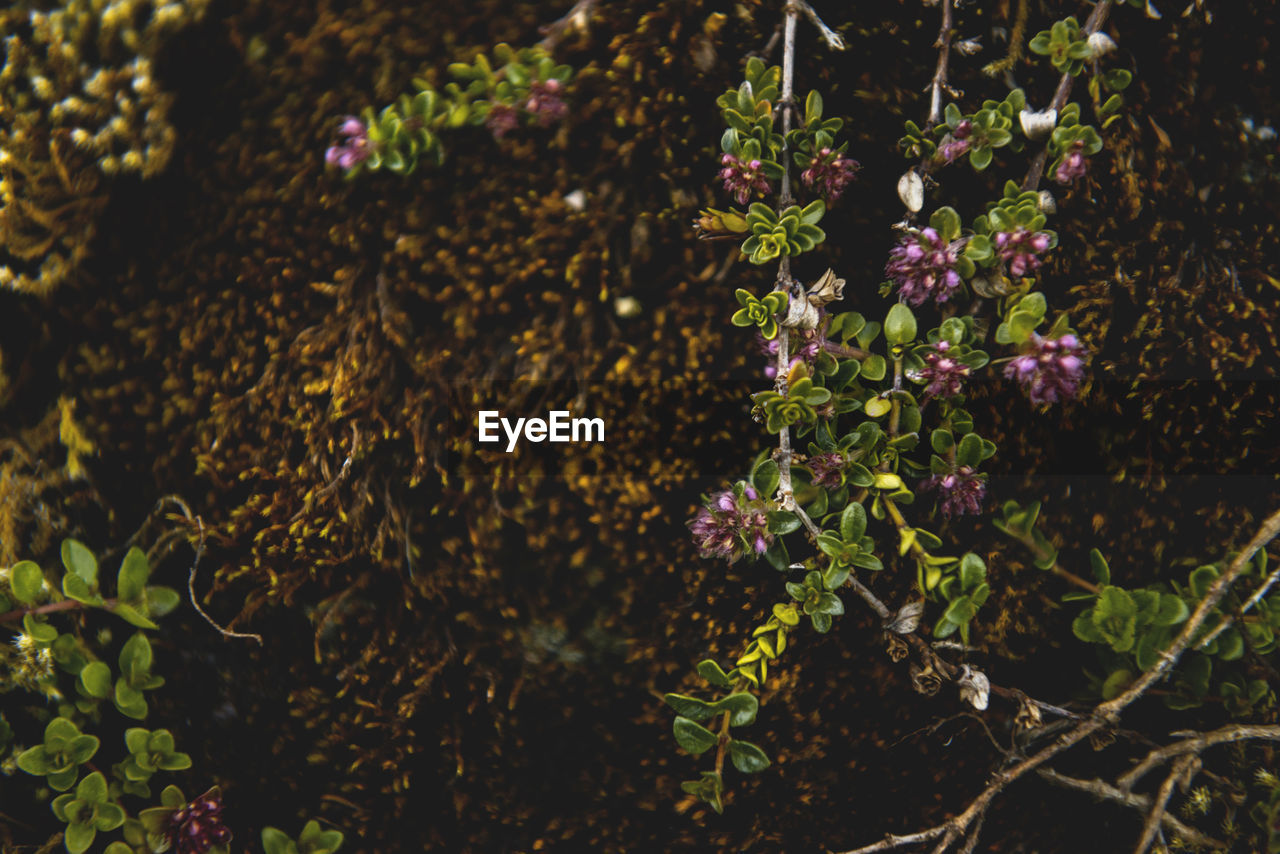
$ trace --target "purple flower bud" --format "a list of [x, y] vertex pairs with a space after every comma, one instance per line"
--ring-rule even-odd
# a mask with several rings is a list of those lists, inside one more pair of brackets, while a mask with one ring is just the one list
[[854, 179], [860, 167], [859, 163], [834, 151], [829, 147], [823, 147], [812, 158], [809, 165], [802, 174], [802, 180], [807, 186], [815, 189], [829, 201], [835, 201], [843, 194], [847, 187]]
[[746, 162], [731, 154], [725, 153], [720, 160], [727, 167], [719, 172], [725, 191], [733, 195], [738, 204], [747, 204], [753, 192], [767, 194], [772, 189], [768, 179], [761, 169], [762, 163], [757, 159]]
[[325, 160], [327, 164], [349, 171], [365, 160], [375, 151], [368, 137], [368, 130], [363, 121], [351, 116], [346, 116], [339, 130], [341, 138], [338, 143], [326, 149]]
[[1024, 228], [1018, 227], [1012, 232], [998, 232], [995, 236], [995, 244], [999, 251], [999, 255], [1008, 264], [1010, 275], [1017, 277], [1039, 268], [1043, 262], [1038, 256], [1049, 248], [1050, 238], [1048, 234], [1043, 232], [1032, 232]]
[[943, 243], [937, 231], [931, 227], [906, 234], [900, 243], [890, 251], [890, 259], [886, 266], [886, 275], [897, 284], [904, 299], [912, 305], [920, 305], [928, 298], [940, 303], [946, 302], [960, 285], [962, 279], [956, 269], [965, 240]]
[[928, 478], [921, 485], [922, 490], [938, 490], [941, 503], [941, 512], [944, 517], [949, 518], [955, 515], [975, 515], [981, 513], [986, 489], [985, 478], [967, 466], [963, 466], [944, 476], [935, 475]]
[[748, 484], [740, 484], [740, 493], [732, 489], [726, 490], [709, 499], [688, 524], [695, 541], [703, 557], [723, 557], [731, 563], [749, 554], [762, 554], [773, 543], [774, 535], [768, 531], [767, 514], [768, 504], [760, 498], [759, 493]]
[[1033, 332], [1024, 347], [1023, 353], [1011, 361], [1005, 368], [1005, 376], [1015, 380], [1024, 386], [1033, 404], [1048, 404], [1074, 397], [1078, 391], [1083, 374], [1086, 351], [1074, 334], [1066, 334], [1056, 339], [1045, 339]]

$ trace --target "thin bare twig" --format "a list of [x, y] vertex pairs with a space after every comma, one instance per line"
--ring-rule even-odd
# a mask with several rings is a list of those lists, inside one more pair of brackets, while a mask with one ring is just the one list
[[1280, 726], [1239, 724], [1226, 726], [1208, 733], [1194, 733], [1182, 741], [1152, 750], [1140, 763], [1117, 779], [1118, 788], [1128, 792], [1142, 776], [1169, 759], [1186, 754], [1199, 754], [1211, 746], [1245, 740], [1261, 740], [1280, 741]]
[[[940, 854], [984, 813], [994, 798], [1010, 784], [1101, 729], [1114, 725], [1122, 711], [1137, 700], [1156, 682], [1164, 678], [1190, 644], [1192, 639], [1258, 550], [1264, 547], [1280, 533], [1280, 510], [1267, 518], [1242, 552], [1235, 557], [1224, 574], [1215, 580], [1172, 644], [1151, 668], [1143, 672], [1127, 690], [1115, 698], [1097, 705], [1091, 715], [1043, 749], [1006, 770], [997, 773], [993, 779], [962, 813], [926, 831], [929, 839], [942, 837], [934, 852]], [[889, 850], [889, 847], [857, 850], [862, 851]]]
[[942, 0], [942, 20], [940, 32], [935, 46], [939, 48], [939, 57], [931, 84], [931, 103], [928, 121], [929, 129], [942, 121], [942, 92], [947, 89], [948, 67], [953, 30], [953, 0]]
[[196, 611], [216, 630], [225, 637], [251, 639], [256, 640], [261, 647], [263, 640], [261, 635], [254, 633], [242, 633], [230, 631], [219, 624], [201, 607], [196, 596], [194, 585], [199, 564], [203, 554], [205, 542], [205, 535], [203, 523], [201, 517], [196, 516], [194, 520], [198, 526], [199, 538], [193, 563], [189, 572], [188, 589], [190, 600]]
[[[1051, 769], [1045, 768], [1038, 772], [1039, 776], [1052, 784], [1090, 794], [1145, 813], [1151, 808], [1151, 801], [1150, 797], [1121, 790], [1101, 780], [1083, 780], [1063, 775]], [[1166, 813], [1161, 816], [1160, 823], [1169, 830], [1189, 842], [1202, 847], [1221, 849], [1227, 847], [1224, 843], [1206, 835], [1195, 829], [1184, 824], [1172, 815]]]
[[1139, 841], [1135, 847], [1134, 854], [1145, 854], [1159, 831], [1169, 799], [1172, 795], [1175, 784], [1184, 776], [1195, 760], [1195, 756], [1185, 756], [1176, 763], [1159, 787], [1144, 825]]

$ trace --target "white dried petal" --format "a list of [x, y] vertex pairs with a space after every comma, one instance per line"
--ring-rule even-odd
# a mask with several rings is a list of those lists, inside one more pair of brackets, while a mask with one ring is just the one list
[[922, 179], [914, 170], [910, 170], [901, 176], [898, 182], [897, 187], [899, 198], [910, 212], [915, 213], [922, 209], [924, 198], [924, 188]]
[[583, 190], [579, 189], [565, 195], [563, 200], [570, 209], [576, 212], [580, 212], [584, 210], [586, 205], [586, 197]]
[[919, 625], [924, 609], [924, 602], [917, 600], [908, 603], [902, 606], [886, 627], [891, 632], [904, 635], [914, 633]]
[[976, 710], [983, 711], [987, 709], [989, 702], [990, 683], [988, 677], [980, 671], [964, 665], [959, 681], [961, 701], [970, 703]]
[[1040, 190], [1038, 194], [1037, 204], [1040, 212], [1047, 214], [1053, 214], [1057, 212], [1056, 201], [1052, 193], [1047, 190]]
[[952, 46], [962, 55], [971, 55], [975, 54], [981, 50], [982, 46], [978, 37], [956, 41]]
[[642, 305], [636, 298], [629, 296], [623, 296], [615, 299], [614, 308], [616, 315], [621, 318], [632, 318], [638, 316], [642, 310]]
[[1056, 108], [1035, 112], [1025, 109], [1020, 112], [1019, 118], [1023, 132], [1029, 139], [1038, 140], [1048, 136], [1055, 128], [1058, 116]]
[[1090, 35], [1087, 40], [1087, 44], [1092, 58], [1097, 59], [1115, 50], [1117, 46], [1114, 40], [1105, 33], [1101, 32], [1095, 32]]

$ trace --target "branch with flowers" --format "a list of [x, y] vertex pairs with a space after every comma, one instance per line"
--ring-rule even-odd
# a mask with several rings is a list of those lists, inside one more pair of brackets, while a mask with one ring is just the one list
[[[1088, 179], [1088, 159], [1103, 149], [1102, 137], [1069, 98], [1075, 76], [1088, 72], [1095, 118], [1104, 128], [1118, 117], [1131, 73], [1101, 65], [1116, 44], [1102, 32], [1112, 2], [1099, 0], [1083, 27], [1069, 17], [1032, 37], [1027, 47], [1063, 74], [1047, 108], [1034, 111], [1020, 88], [967, 113], [955, 102], [942, 106], [956, 25], [953, 0], [944, 0], [929, 120], [923, 128], [909, 121], [900, 147], [916, 163], [897, 183], [906, 213], [880, 292], [898, 298], [879, 322], [852, 310], [831, 316], [827, 307], [843, 297], [844, 280], [830, 270], [806, 287], [793, 274], [793, 262], [827, 239], [820, 225], [828, 206], [846, 192], [858, 169], [838, 137], [844, 121], [825, 116], [821, 93], [808, 93], [802, 114], [793, 92], [796, 29], [803, 4], [784, 4], [782, 68], [749, 58], [743, 83], [717, 100], [725, 122], [718, 178], [736, 206], [705, 209], [694, 225], [702, 238], [741, 239], [740, 251], [753, 265], [778, 264], [771, 291], [762, 296], [738, 287], [733, 325], [756, 329], [774, 387], [752, 395], [754, 416], [778, 441], [757, 457], [747, 477], [708, 497], [689, 527], [703, 557], [766, 562], [782, 575], [787, 598], [773, 604], [729, 668], [710, 658], [695, 667], [704, 692], [667, 694], [677, 744], [692, 755], [714, 752], [713, 767], [681, 785], [687, 795], [724, 810], [726, 756], [740, 773], [762, 772], [771, 762], [764, 748], [738, 737], [737, 729], [754, 723], [768, 676], [804, 621], [823, 634], [846, 609], [841, 595], [849, 588], [881, 619], [890, 658], [909, 662], [912, 685], [931, 696], [947, 681], [976, 712], [987, 711], [992, 694], [1016, 706], [1015, 724], [1030, 742], [1068, 726], [1069, 732], [1031, 761], [1010, 753], [1014, 766], [959, 818], [921, 834], [891, 838], [863, 852], [939, 839], [938, 852], [957, 842], [972, 850], [988, 803], [1009, 783], [1093, 732], [1113, 728], [1119, 711], [1167, 674], [1207, 613], [1230, 640], [1209, 650], [1201, 637], [1186, 666], [1173, 673], [1180, 697], [1203, 698], [1209, 683], [1203, 660], [1234, 661], [1247, 635], [1257, 651], [1270, 652], [1279, 626], [1271, 611], [1232, 630], [1216, 610], [1232, 580], [1262, 571], [1263, 559], [1202, 567], [1183, 587], [1127, 589], [1112, 583], [1106, 560], [1094, 552], [1092, 581], [1063, 567], [1035, 524], [1038, 511], [1006, 502], [1001, 529], [1032, 547], [1037, 563], [1077, 588], [1067, 598], [1089, 603], [1076, 622], [1075, 636], [1121, 657], [1109, 676], [1093, 685], [1105, 702], [1085, 716], [996, 684], [964, 658], [979, 611], [991, 594], [984, 562], [976, 554], [948, 555], [941, 536], [907, 516], [918, 492], [935, 494], [941, 518], [984, 512], [987, 484], [981, 467], [997, 450], [965, 408], [965, 386], [981, 369], [995, 366], [1041, 408], [1076, 396], [1090, 355], [1064, 314], [1046, 324], [1049, 306], [1038, 274], [1059, 239], [1046, 225], [1057, 204], [1038, 184], [1046, 174], [1064, 188]], [[939, 206], [921, 223], [926, 187], [938, 186], [937, 173], [962, 161], [981, 174], [996, 162], [998, 152], [1030, 160], [1023, 181], [1005, 180], [997, 197], [967, 221], [951, 206]], [[882, 600], [857, 575], [914, 565], [914, 583], [896, 608]], [[1168, 826], [1167, 791], [1119, 801], [1149, 810], [1141, 851]], [[1236, 712], [1243, 715], [1269, 694], [1269, 687], [1230, 676]], [[807, 200], [793, 197], [790, 168], [799, 166]], [[936, 312], [936, 326], [926, 330], [916, 312]], [[1008, 347], [1009, 354], [993, 361], [987, 347]], [[1210, 838], [1190, 829], [1183, 838], [1202, 844]], [[997, 315], [990, 325], [981, 316], [992, 301]], [[805, 556], [793, 560], [792, 550], [802, 538]]]
[[446, 70], [452, 79], [441, 91], [422, 78], [413, 80], [415, 90], [377, 112], [369, 106], [358, 116], [346, 116], [339, 127], [338, 140], [325, 151], [325, 163], [342, 170], [348, 178], [385, 169], [398, 174], [410, 174], [423, 162], [441, 165], [446, 154], [441, 135], [466, 127], [484, 125], [498, 141], [522, 125], [548, 128], [567, 117], [566, 89], [572, 77], [572, 68], [556, 64], [543, 46], [516, 49], [501, 43], [493, 49], [493, 58], [481, 52], [469, 63], [451, 63]]

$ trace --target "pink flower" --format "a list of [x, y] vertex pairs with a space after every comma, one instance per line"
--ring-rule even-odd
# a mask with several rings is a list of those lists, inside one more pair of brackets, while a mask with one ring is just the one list
[[339, 130], [342, 139], [336, 144], [326, 150], [325, 159], [329, 165], [337, 166], [348, 172], [371, 155], [374, 150], [368, 137], [368, 129], [364, 122], [353, 116], [346, 116]]
[[1039, 268], [1043, 262], [1038, 256], [1049, 248], [1050, 236], [1043, 232], [1032, 232], [1024, 228], [1018, 227], [1012, 232], [998, 232], [995, 236], [995, 244], [1000, 257], [1008, 263], [1010, 275], [1017, 277]]
[[743, 205], [747, 204], [753, 191], [768, 195], [772, 188], [767, 177], [762, 170], [762, 162], [757, 159], [746, 161], [726, 152], [721, 158], [722, 168], [719, 175], [723, 182], [725, 191], [733, 195], [738, 204]]
[[960, 285], [961, 278], [956, 268], [964, 241], [960, 240], [944, 243], [935, 229], [927, 227], [908, 234], [890, 251], [890, 259], [885, 268], [886, 275], [896, 282], [904, 299], [912, 305], [919, 305], [931, 297], [938, 303], [946, 302]]
[[217, 788], [173, 812], [165, 829], [165, 840], [177, 854], [206, 854], [214, 845], [224, 845], [231, 841], [231, 831], [221, 822], [222, 803]]
[[969, 151], [972, 143], [970, 138], [972, 130], [972, 122], [966, 119], [960, 122], [954, 130], [944, 140], [938, 148], [938, 154], [948, 166]]
[[1084, 363], [1087, 352], [1076, 336], [1069, 333], [1054, 339], [1046, 339], [1032, 332], [1022, 354], [1012, 360], [1005, 368], [1005, 377], [1017, 380], [1027, 391], [1033, 404], [1048, 404], [1075, 397], [1083, 377]]
[[722, 557], [732, 563], [749, 554], [757, 556], [764, 553], [774, 541], [774, 535], [768, 531], [767, 520], [768, 505], [754, 488], [742, 483], [738, 489], [725, 490], [711, 497], [688, 524], [702, 557]]
[[842, 195], [845, 189], [854, 179], [860, 167], [860, 163], [834, 151], [827, 146], [818, 151], [802, 174], [802, 179], [807, 187], [814, 188], [829, 201], [834, 201]]
[[545, 81], [536, 81], [530, 84], [528, 96], [523, 106], [524, 110], [536, 119], [540, 126], [547, 127], [567, 115], [568, 107], [561, 94], [562, 85], [559, 80], [552, 78]]
[[985, 478], [966, 466], [960, 466], [951, 474], [930, 476], [922, 485], [923, 490], [938, 490], [941, 501], [941, 512], [944, 517], [949, 518], [955, 515], [975, 515], [981, 513], [986, 490]]
[[970, 376], [970, 367], [947, 355], [951, 345], [947, 340], [940, 340], [934, 347], [934, 351], [924, 355], [926, 366], [909, 377], [915, 381], [927, 384], [923, 396], [927, 398], [934, 397], [950, 397], [961, 393], [963, 380]]
[[843, 471], [846, 461], [843, 454], [834, 451], [811, 456], [808, 460], [807, 464], [813, 476], [811, 480], [813, 485], [837, 490], [843, 483]]
[[1072, 145], [1072, 150], [1065, 156], [1054, 173], [1055, 182], [1065, 185], [1070, 184], [1087, 173], [1087, 162], [1082, 150], [1084, 144], [1077, 142]]

